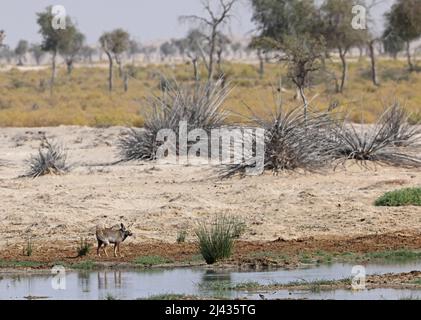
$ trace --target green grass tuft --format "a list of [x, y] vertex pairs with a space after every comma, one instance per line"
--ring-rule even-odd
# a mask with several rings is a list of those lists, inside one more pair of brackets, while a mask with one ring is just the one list
[[390, 262], [394, 262], [413, 261], [421, 259], [421, 252], [416, 251], [412, 251], [404, 249], [400, 249], [402, 250], [383, 251], [379, 252], [374, 252], [365, 254], [363, 258], [370, 260], [376, 260]]
[[37, 268], [43, 265], [39, 262], [27, 261], [10, 261], [0, 260], [0, 268]]
[[386, 193], [375, 202], [375, 206], [388, 206], [392, 207], [405, 206], [421, 206], [421, 188], [408, 188]]
[[213, 222], [201, 222], [195, 231], [195, 233], [199, 241], [200, 252], [205, 260], [207, 264], [213, 264], [219, 260], [229, 258], [232, 254], [235, 239], [241, 236], [241, 233], [244, 229], [244, 223], [234, 217], [222, 215], [223, 216], [217, 216]]
[[91, 261], [87, 260], [89, 261], [85, 261], [71, 265], [71, 268], [81, 270], [92, 270], [96, 268], [97, 266], [97, 264], [95, 262]]
[[164, 257], [160, 256], [144, 256], [137, 258], [134, 262], [136, 265], [147, 266], [162, 265], [172, 263], [173, 261]]

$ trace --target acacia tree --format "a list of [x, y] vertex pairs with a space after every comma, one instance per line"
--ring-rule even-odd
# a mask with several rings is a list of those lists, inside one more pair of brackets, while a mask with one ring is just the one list
[[217, 36], [216, 45], [216, 46], [217, 66], [219, 75], [220, 77], [223, 76], [222, 63], [222, 59], [223, 53], [227, 50], [229, 45], [231, 44], [231, 40], [225, 35], [221, 32], [218, 32]]
[[195, 15], [181, 16], [180, 21], [187, 21], [195, 24], [199, 24], [202, 28], [207, 40], [208, 51], [205, 52], [204, 48], [200, 48], [203, 61], [204, 61], [208, 74], [208, 81], [213, 80], [215, 71], [215, 56], [217, 49], [218, 34], [221, 30], [221, 28], [229, 22], [232, 16], [231, 13], [234, 6], [239, 0], [221, 0], [215, 1], [216, 5], [212, 6], [211, 0], [202, 0], [202, 5], [208, 16], [204, 17]]
[[43, 39], [42, 44], [42, 50], [46, 52], [50, 52], [52, 56], [52, 70], [50, 84], [51, 92], [52, 94], [56, 75], [56, 60], [58, 52], [60, 47], [66, 44], [73, 37], [74, 27], [72, 22], [70, 18], [66, 16], [66, 28], [62, 29], [57, 29], [53, 28], [52, 22], [55, 16], [52, 13], [52, 8], [50, 5], [46, 10], [37, 14], [37, 22], [40, 27], [39, 33], [40, 33]]
[[[250, 46], [255, 49], [267, 51], [272, 50], [279, 52], [278, 56], [279, 60], [285, 62], [288, 67], [288, 76], [297, 88], [297, 97], [301, 97], [303, 104], [305, 117], [307, 117], [308, 101], [305, 94], [305, 89], [309, 83], [309, 75], [320, 68], [320, 62], [323, 56], [324, 50], [324, 38], [316, 32], [320, 29], [320, 22], [316, 8], [312, 0], [295, 1], [293, 0], [253, 0], [252, 3], [254, 11], [253, 16], [253, 20], [258, 26], [259, 35], [254, 38]], [[262, 60], [262, 53], [258, 51]]]
[[115, 57], [117, 63], [119, 67], [120, 75], [122, 75], [122, 66], [121, 55], [128, 49], [129, 45], [130, 36], [127, 32], [121, 29], [117, 29], [111, 32], [107, 32], [102, 35], [99, 40], [102, 48], [106, 54], [108, 58], [109, 62], [109, 79], [108, 77], [109, 85], [109, 91], [111, 92], [113, 89], [113, 62]]
[[398, 56], [399, 53], [404, 50], [405, 46], [405, 42], [395, 33], [389, 27], [384, 30], [382, 37], [382, 40], [384, 51], [396, 60]]
[[141, 51], [142, 46], [141, 43], [135, 40], [130, 40], [129, 42], [128, 55], [132, 62], [133, 65], [135, 62], [136, 55], [140, 53]]
[[42, 46], [39, 44], [31, 44], [30, 47], [29, 51], [30, 51], [33, 57], [34, 58], [37, 65], [40, 65], [41, 61], [41, 60], [45, 54], [46, 53], [42, 50]]
[[198, 63], [201, 56], [201, 50], [205, 45], [206, 36], [198, 29], [193, 29], [189, 31], [189, 32], [185, 40], [186, 47], [185, 52], [187, 56], [191, 61], [193, 66], [194, 78], [196, 82], [200, 81], [199, 71], [198, 67]]
[[0, 46], [0, 60], [5, 60], [7, 64], [10, 64], [13, 58], [14, 54], [15, 53], [11, 50], [10, 50], [9, 46], [5, 45], [1, 45], [3, 46]]
[[149, 63], [151, 60], [152, 55], [157, 52], [157, 47], [153, 45], [149, 45], [141, 47], [140, 52], [141, 53], [143, 54], [147, 62]]
[[81, 51], [85, 41], [85, 36], [80, 32], [79, 32], [75, 26], [70, 26], [68, 32], [68, 38], [67, 36], [68, 41], [60, 43], [59, 48], [59, 52], [63, 57], [65, 61], [67, 67], [67, 71], [68, 75], [71, 75], [74, 65], [75, 60]]
[[342, 93], [346, 85], [348, 74], [348, 69], [347, 56], [351, 48], [357, 46], [366, 42], [367, 34], [364, 30], [356, 30], [352, 28], [352, 23], [354, 16], [352, 9], [354, 6], [359, 4], [357, 0], [325, 0], [321, 7], [321, 21], [323, 21], [323, 32], [328, 48], [338, 50], [338, 51], [342, 66], [342, 72], [340, 84], [337, 89], [338, 92]]
[[163, 61], [167, 59], [167, 58], [176, 54], [177, 50], [173, 40], [169, 41], [167, 41], [163, 43], [160, 47], [161, 59]]
[[25, 59], [25, 57], [29, 49], [29, 46], [28, 41], [24, 40], [20, 40], [17, 45], [14, 51], [16, 56], [18, 60], [18, 65], [21, 66], [22, 66]]
[[382, 2], [382, 0], [366, 0], [365, 7], [368, 13], [367, 18], [367, 26], [368, 30], [366, 33], [366, 39], [371, 65], [371, 77], [372, 81], [375, 86], [380, 86], [379, 80], [377, 74], [377, 65], [375, 47], [377, 44], [381, 43], [382, 39], [381, 35], [376, 34], [374, 23], [371, 13], [373, 8]]
[[92, 64], [94, 55], [97, 51], [96, 49], [88, 45], [83, 45], [78, 54], [85, 62], [87, 61]]
[[231, 43], [231, 46], [230, 46], [233, 53], [234, 57], [238, 57], [242, 58], [242, 51], [243, 47], [241, 42], [235, 42]]
[[411, 49], [411, 43], [421, 37], [421, 0], [397, 0], [395, 4], [392, 7], [390, 11], [385, 14], [386, 22], [386, 28], [390, 33], [392, 37], [396, 37], [402, 40], [405, 44], [406, 48], [407, 60], [410, 72], [415, 71], [415, 67], [412, 60]]
[[4, 39], [5, 39], [6, 35], [4, 30], [0, 30], [0, 49], [3, 45], [4, 47], [3, 43]]

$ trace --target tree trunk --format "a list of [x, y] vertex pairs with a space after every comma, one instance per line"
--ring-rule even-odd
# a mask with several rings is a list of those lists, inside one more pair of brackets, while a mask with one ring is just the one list
[[108, 80], [109, 84], [109, 91], [112, 92], [113, 88], [113, 58], [111, 54], [112, 53], [106, 52], [107, 55], [109, 60], [109, 76]]
[[214, 27], [212, 31], [211, 42], [210, 44], [208, 68], [208, 80], [209, 82], [213, 80], [214, 76], [214, 58], [216, 42], [217, 32], [216, 27]]
[[263, 79], [264, 75], [264, 65], [265, 61], [264, 63], [264, 58], [260, 49], [259, 48], [257, 55], [258, 55], [259, 63], [259, 73], [260, 79]]
[[53, 51], [52, 56], [52, 71], [50, 85], [50, 93], [53, 94], [53, 89], [55, 81], [56, 75], [56, 61], [57, 51]]
[[374, 41], [370, 41], [368, 45], [369, 53], [371, 64], [371, 71], [372, 81], [375, 86], [379, 86], [379, 84], [377, 74], [377, 69], [375, 53], [375, 49], [374, 47], [375, 41], [373, 40]]
[[118, 62], [119, 77], [122, 78], [123, 76], [123, 70], [121, 61]]
[[364, 48], [361, 46], [359, 46], [359, 61], [362, 61], [364, 53]]
[[198, 60], [199, 59], [195, 58], [191, 60], [193, 61], [192, 62], [194, 70], [194, 79], [197, 84], [200, 81], [198, 69]]
[[414, 65], [412, 61], [411, 53], [410, 48], [410, 41], [407, 41], [406, 44], [407, 62], [408, 60], [409, 71], [412, 72], [415, 70]]
[[348, 66], [346, 58], [346, 51], [343, 51], [341, 48], [340, 50], [340, 56], [342, 64], [342, 73], [341, 82], [339, 90], [339, 93], [343, 93], [343, 91], [346, 85], [348, 74]]
[[70, 76], [72, 74], [73, 68], [73, 61], [71, 58], [70, 60], [66, 60], [67, 70], [67, 74]]
[[124, 75], [124, 92], [127, 92], [128, 91], [129, 83], [129, 77], [127, 72], [125, 72]]
[[118, 66], [119, 76], [119, 78], [122, 78], [123, 76], [123, 71], [121, 58], [117, 55], [115, 55], [115, 59]]

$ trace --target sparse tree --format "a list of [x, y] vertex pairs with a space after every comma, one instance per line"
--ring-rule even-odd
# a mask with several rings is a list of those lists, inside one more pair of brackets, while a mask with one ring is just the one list
[[218, 32], [217, 37], [216, 44], [216, 48], [217, 64], [219, 76], [223, 76], [222, 63], [222, 58], [223, 54], [228, 48], [228, 47], [231, 43], [231, 41], [227, 36], [220, 32]]
[[67, 37], [68, 41], [60, 43], [59, 48], [59, 52], [63, 57], [65, 61], [67, 67], [67, 71], [68, 75], [71, 75], [74, 65], [75, 60], [80, 53], [85, 41], [85, 36], [80, 32], [79, 32], [75, 26], [70, 26], [68, 31], [68, 35]]
[[201, 56], [201, 51], [203, 47], [204, 49], [206, 39], [205, 35], [198, 29], [193, 29], [189, 31], [189, 32], [186, 38], [186, 54], [191, 61], [194, 69], [194, 78], [197, 83], [200, 80], [198, 67], [198, 63]]
[[195, 15], [184, 16], [180, 17], [181, 21], [188, 21], [200, 25], [203, 29], [204, 34], [206, 34], [208, 45], [208, 52], [205, 53], [204, 49], [201, 47], [201, 54], [207, 70], [208, 72], [208, 81], [213, 81], [215, 69], [215, 56], [217, 49], [218, 34], [223, 26], [227, 24], [232, 16], [231, 12], [232, 12], [234, 5], [240, 0], [221, 0], [217, 1], [215, 6], [211, 5], [212, 0], [202, 0], [202, 5], [208, 16], [204, 17]]
[[169, 57], [174, 55], [175, 53], [176, 55], [177, 49], [175, 45], [173, 40], [170, 41], [167, 41], [165, 42], [160, 46], [161, 60], [164, 61]]
[[157, 52], [157, 47], [153, 45], [147, 45], [142, 47], [140, 52], [143, 53], [144, 56], [147, 62], [150, 62], [151, 60], [152, 55]]
[[185, 38], [181, 38], [183, 39], [179, 39], [173, 40], [173, 43], [177, 50], [179, 54], [182, 58], [184, 60], [186, 56], [187, 48], [188, 44], [187, 43], [187, 39]]
[[60, 47], [69, 41], [73, 35], [73, 24], [70, 18], [66, 17], [66, 29], [57, 29], [53, 28], [52, 23], [54, 16], [52, 13], [52, 6], [46, 8], [46, 10], [37, 14], [37, 22], [40, 27], [39, 33], [40, 33], [43, 39], [42, 45], [42, 49], [47, 52], [50, 52], [52, 56], [52, 71], [50, 84], [51, 92], [52, 94], [56, 75], [56, 60], [58, 52]]
[[91, 65], [93, 62], [93, 58], [94, 54], [98, 51], [96, 49], [88, 45], [83, 45], [79, 52], [79, 56], [86, 62], [87, 60]]
[[367, 34], [364, 30], [356, 30], [352, 28], [352, 23], [354, 15], [352, 10], [353, 6], [360, 4], [355, 0], [325, 0], [321, 8], [322, 20], [324, 24], [323, 27], [323, 31], [327, 44], [327, 48], [339, 50], [338, 51], [342, 66], [342, 72], [340, 84], [337, 89], [338, 92], [342, 93], [346, 85], [348, 74], [348, 67], [347, 56], [351, 48], [357, 46], [366, 42]]
[[128, 51], [129, 57], [131, 60], [133, 65], [135, 63], [135, 59], [137, 54], [141, 53], [141, 49], [142, 47], [141, 43], [135, 40], [130, 40], [129, 42], [129, 46]]
[[[278, 58], [286, 63], [288, 67], [288, 76], [297, 88], [297, 98], [301, 97], [304, 107], [305, 118], [307, 118], [308, 101], [305, 95], [305, 89], [308, 85], [310, 73], [319, 69], [324, 50], [324, 40], [322, 36], [317, 34], [318, 27], [321, 23], [318, 16], [313, 0], [296, 1], [292, 0], [253, 0], [252, 4], [253, 8], [253, 21], [258, 25], [259, 36], [255, 37], [249, 47], [265, 51], [272, 50], [279, 52]], [[261, 69], [263, 68], [262, 63], [263, 56], [260, 50], [259, 57], [261, 60]]]
[[17, 45], [14, 52], [18, 60], [18, 65], [21, 66], [22, 66], [25, 60], [25, 57], [29, 49], [29, 46], [28, 41], [24, 40], [20, 40]]
[[365, 5], [368, 14], [367, 18], [367, 25], [368, 29], [367, 36], [367, 46], [371, 64], [371, 77], [372, 81], [375, 86], [380, 86], [379, 80], [377, 74], [377, 69], [376, 50], [375, 48], [377, 44], [381, 43], [381, 36], [376, 33], [374, 26], [374, 21], [372, 15], [372, 9], [376, 6], [380, 4], [383, 0], [366, 0]]
[[234, 55], [234, 57], [238, 57], [238, 55], [239, 55], [241, 59], [242, 48], [243, 50], [243, 44], [242, 46], [241, 42], [234, 42], [232, 43], [231, 44], [231, 49]]
[[34, 59], [37, 65], [40, 65], [41, 61], [41, 60], [45, 54], [46, 53], [42, 50], [42, 46], [39, 44], [31, 44], [30, 48], [29, 52], [30, 51], [33, 56]]
[[4, 45], [0, 47], [0, 59], [4, 60], [9, 64], [11, 63], [14, 56], [14, 54], [13, 50], [11, 50], [9, 46], [5, 45]]
[[415, 71], [415, 66], [412, 59], [411, 48], [411, 43], [421, 37], [421, 0], [397, 0], [389, 12], [387, 12], [385, 16], [386, 20], [386, 28], [389, 32], [388, 36], [396, 39], [400, 39], [405, 43], [407, 56], [407, 60], [410, 72]]
[[398, 56], [399, 53], [405, 49], [405, 42], [395, 33], [389, 28], [386, 28], [382, 36], [382, 41], [384, 49], [384, 51], [396, 60]]
[[111, 32], [107, 32], [102, 35], [99, 40], [102, 48], [106, 54], [108, 58], [109, 62], [109, 91], [111, 92], [113, 89], [113, 62], [115, 57], [116, 62], [119, 66], [120, 76], [124, 73], [122, 71], [122, 67], [121, 54], [128, 50], [130, 37], [127, 32], [121, 29], [117, 29]]
[[0, 48], [3, 46], [5, 45], [3, 43], [6, 36], [6, 35], [4, 30], [0, 30]]

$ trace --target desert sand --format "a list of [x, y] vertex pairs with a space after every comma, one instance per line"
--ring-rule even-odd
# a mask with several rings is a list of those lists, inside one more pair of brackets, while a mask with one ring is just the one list
[[[346, 236], [351, 237], [395, 232], [420, 234], [421, 228], [421, 207], [385, 208], [373, 206], [374, 200], [385, 192], [404, 187], [421, 186], [421, 170], [379, 166], [368, 169], [352, 164], [318, 174], [286, 173], [275, 176], [270, 173], [257, 177], [236, 177], [224, 180], [218, 178], [215, 167], [207, 166], [158, 165], [154, 163], [131, 162], [114, 165], [103, 165], [118, 160], [116, 141], [124, 127], [103, 128], [72, 127], [63, 126], [54, 128], [0, 128], [0, 192], [1, 196], [0, 219], [0, 246], [21, 243], [31, 236], [37, 242], [76, 241], [82, 237], [94, 239], [95, 228], [98, 224], [113, 225], [122, 222], [130, 226], [137, 238], [130, 240], [135, 243], [149, 242], [158, 240], [174, 244], [178, 231], [188, 229], [188, 240], [193, 240], [196, 222], [222, 213], [235, 215], [242, 218], [247, 224], [247, 230], [242, 239], [253, 241], [272, 241], [279, 238], [287, 240], [306, 237], [325, 238]], [[26, 161], [30, 155], [37, 152], [43, 134], [62, 143], [66, 146], [72, 170], [67, 174], [59, 176], [46, 176], [35, 179], [22, 177], [28, 168]]]

